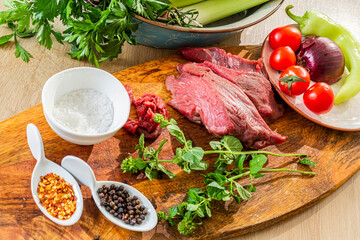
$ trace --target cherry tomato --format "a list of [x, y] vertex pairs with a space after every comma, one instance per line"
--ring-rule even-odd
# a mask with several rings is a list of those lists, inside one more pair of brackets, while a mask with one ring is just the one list
[[302, 36], [300, 31], [296, 27], [290, 26], [282, 26], [284, 27], [275, 28], [269, 35], [269, 43], [272, 48], [275, 49], [279, 47], [285, 46], [289, 46], [295, 52], [300, 46], [301, 42], [301, 38]]
[[279, 84], [280, 89], [285, 93], [290, 96], [296, 96], [301, 94], [305, 92], [308, 88], [310, 84], [310, 75], [308, 71], [304, 68], [300, 66], [296, 65], [294, 65], [289, 67], [280, 75]]
[[280, 71], [284, 71], [287, 68], [291, 66], [296, 64], [296, 57], [294, 52], [290, 47], [286, 46], [284, 47], [280, 47], [274, 50], [269, 58], [270, 64], [272, 67], [273, 68]]
[[303, 98], [304, 103], [308, 109], [315, 113], [319, 114], [323, 114], [329, 112], [332, 108], [334, 104], [334, 94], [332, 88], [326, 83], [322, 82], [318, 82], [312, 86], [304, 93]]

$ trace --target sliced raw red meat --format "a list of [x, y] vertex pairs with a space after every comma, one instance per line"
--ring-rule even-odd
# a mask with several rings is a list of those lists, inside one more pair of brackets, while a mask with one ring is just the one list
[[255, 72], [262, 74], [263, 76], [267, 78], [267, 74], [264, 66], [262, 58], [255, 61], [253, 60], [248, 60], [238, 56], [227, 53], [222, 49], [216, 47], [208, 48], [200, 48], [184, 47], [179, 49], [182, 55], [188, 60], [200, 63], [206, 61], [210, 62], [214, 64], [232, 69], [236, 69]]
[[173, 76], [169, 76], [166, 80], [167, 89], [172, 92], [172, 100], [167, 103], [176, 109], [191, 121], [204, 124], [209, 132], [215, 135], [220, 136], [228, 134], [234, 127], [224, 105], [221, 100], [218, 98], [216, 90], [212, 87], [210, 82], [204, 80], [200, 77], [185, 73], [176, 78]]
[[186, 72], [194, 75], [201, 76], [205, 73], [210, 69], [215, 73], [220, 76], [230, 81], [240, 87], [245, 93], [253, 103], [265, 121], [270, 122], [279, 118], [283, 115], [283, 106], [276, 103], [270, 82], [262, 75], [258, 73], [249, 71], [244, 71], [235, 69], [231, 69], [224, 67], [216, 65], [207, 61], [203, 63], [190, 63], [179, 65], [178, 68], [179, 72]]
[[166, 79], [166, 84], [167, 88], [172, 94], [172, 99], [168, 104], [176, 109], [183, 114], [190, 120], [195, 119], [198, 123], [198, 115], [209, 132], [217, 136], [229, 135], [233, 135], [239, 138], [245, 146], [257, 149], [265, 147], [269, 145], [279, 144], [285, 141], [287, 137], [284, 137], [270, 129], [264, 121], [251, 101], [241, 89], [236, 85], [214, 73], [210, 68], [204, 69], [202, 74], [193, 75], [188, 73], [181, 73], [178, 77], [170, 76]]

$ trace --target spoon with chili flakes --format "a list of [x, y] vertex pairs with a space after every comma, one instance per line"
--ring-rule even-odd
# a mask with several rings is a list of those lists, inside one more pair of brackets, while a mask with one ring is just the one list
[[77, 182], [71, 174], [59, 165], [45, 158], [43, 142], [38, 128], [33, 124], [27, 124], [27, 139], [32, 155], [37, 161], [32, 174], [31, 185], [32, 196], [39, 208], [49, 219], [58, 224], [66, 226], [75, 224], [78, 221], [82, 214], [83, 208], [83, 200], [80, 188]]

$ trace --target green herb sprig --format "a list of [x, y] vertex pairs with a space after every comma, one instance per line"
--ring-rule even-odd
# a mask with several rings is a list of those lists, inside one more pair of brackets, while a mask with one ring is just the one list
[[168, 140], [166, 139], [161, 142], [157, 150], [151, 147], [145, 147], [144, 139], [144, 135], [142, 134], [139, 139], [139, 143], [136, 145], [135, 150], [138, 150], [138, 154], [139, 158], [127, 157], [129, 158], [124, 159], [121, 165], [121, 169], [125, 172], [137, 173], [141, 170], [145, 169], [145, 175], [151, 180], [154, 178], [158, 178], [158, 171], [165, 173], [169, 178], [173, 178], [176, 176], [160, 163], [171, 162], [181, 167], [184, 171], [189, 173], [193, 170], [206, 170], [208, 167], [208, 163], [202, 160], [204, 155], [204, 151], [201, 147], [192, 147], [192, 141], [186, 139], [184, 134], [177, 125], [177, 123], [173, 118], [169, 121], [160, 114], [157, 114], [154, 118], [156, 122], [160, 123], [162, 127], [166, 127], [171, 135], [175, 136], [178, 141], [183, 144], [183, 148], [177, 148], [175, 157], [171, 160], [160, 160], [159, 155], [164, 145]]
[[[299, 173], [305, 175], [316, 175], [312, 172], [282, 168], [272, 169], [264, 167], [268, 160], [267, 155], [271, 155], [281, 157], [297, 157], [300, 164], [310, 166], [316, 166], [316, 164], [308, 158], [306, 154], [278, 154], [267, 151], [243, 151], [243, 146], [239, 140], [232, 136], [225, 136], [219, 141], [211, 141], [209, 144], [213, 150], [205, 151], [199, 147], [193, 147], [192, 142], [186, 139], [183, 131], [178, 127], [177, 123], [174, 119], [166, 120], [162, 114], [156, 114], [154, 118], [155, 122], [159, 123], [162, 128], [166, 127], [170, 134], [176, 138], [183, 146], [176, 149], [176, 156], [171, 160], [159, 160], [159, 154], [167, 140], [163, 140], [157, 150], [144, 146], [144, 135], [140, 136], [139, 143], [135, 148], [138, 152], [139, 158], [129, 157], [123, 161], [121, 168], [126, 172], [138, 173], [138, 171], [145, 169], [146, 176], [151, 180], [156, 177], [159, 171], [164, 173], [173, 179], [176, 175], [165, 169], [161, 163], [166, 162], [171, 162], [178, 165], [185, 171], [189, 173], [193, 170], [204, 170], [208, 168], [208, 163], [203, 161], [203, 157], [208, 154], [219, 154], [214, 164], [214, 171], [204, 175], [205, 190], [198, 188], [188, 188], [188, 195], [182, 203], [169, 209], [167, 213], [163, 212], [158, 212], [158, 220], [167, 220], [172, 227], [177, 224], [179, 233], [184, 235], [191, 234], [201, 222], [201, 218], [211, 217], [211, 201], [228, 201], [232, 198], [238, 203], [251, 198], [256, 189], [254, 185], [254, 179], [264, 177], [267, 172], [288, 172]], [[245, 178], [250, 178], [250, 185], [242, 185], [238, 182]], [[244, 168], [244, 162], [249, 160], [249, 166]], [[232, 166], [232, 170], [228, 170], [228, 166]]]
[[[252, 196], [251, 192], [257, 191], [253, 184], [253, 179], [262, 177], [265, 175], [260, 173], [273, 172], [278, 172], [282, 171], [300, 173], [306, 175], [315, 175], [315, 172], [310, 172], [291, 169], [270, 169], [262, 168], [267, 161], [267, 157], [262, 154], [253, 155], [248, 168], [243, 167], [245, 155], [240, 155], [235, 161], [236, 168], [230, 171], [224, 170], [222, 174], [215, 173], [215, 172], [204, 175], [206, 188], [205, 191], [199, 188], [189, 188], [188, 195], [182, 203], [169, 209], [168, 213], [162, 212], [158, 212], [159, 221], [164, 220], [168, 221], [171, 226], [178, 224], [178, 230], [180, 234], [186, 235], [191, 233], [195, 230], [197, 226], [202, 224], [200, 218], [211, 217], [211, 200], [222, 201], [229, 201], [232, 197], [238, 204], [243, 200], [249, 200]], [[249, 177], [252, 185], [243, 186], [237, 182], [245, 177]], [[315, 164], [308, 159], [305, 165]]]
[[[214, 154], [218, 154], [218, 157], [214, 165], [214, 172], [218, 174], [222, 174], [226, 172], [226, 167], [234, 162], [236, 166], [242, 163], [251, 157], [254, 159], [260, 159], [260, 156], [267, 157], [263, 154], [281, 157], [298, 157], [302, 164], [310, 160], [299, 158], [307, 156], [304, 154], [278, 154], [266, 151], [242, 151], [243, 147], [240, 141], [236, 137], [230, 136], [225, 136], [219, 141], [214, 141], [210, 142], [210, 146], [214, 149], [209, 151], [205, 151], [200, 147], [193, 147], [193, 144], [191, 140], [187, 140], [182, 130], [178, 127], [177, 122], [173, 119], [169, 120], [164, 118], [164, 116], [160, 114], [156, 114], [154, 118], [155, 122], [159, 123], [162, 128], [166, 127], [170, 134], [176, 138], [183, 146], [176, 149], [176, 153], [172, 160], [159, 160], [159, 154], [167, 141], [168, 140], [163, 140], [160, 144], [159, 148], [156, 150], [151, 147], [144, 147], [144, 135], [140, 136], [138, 145], [136, 145], [135, 150], [138, 150], [138, 158], [128, 157], [122, 161], [121, 168], [125, 172], [137, 173], [141, 170], [145, 170], [146, 176], [151, 180], [157, 177], [157, 172], [163, 172], [171, 178], [175, 178], [175, 175], [165, 168], [161, 163], [170, 162], [180, 166], [185, 172], [189, 173], [193, 170], [205, 170], [208, 168], [209, 164], [203, 160], [205, 155]], [[250, 177], [257, 177], [255, 173]]]

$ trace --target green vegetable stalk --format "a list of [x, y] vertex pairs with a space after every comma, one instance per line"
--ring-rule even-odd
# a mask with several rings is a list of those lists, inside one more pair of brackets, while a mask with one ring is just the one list
[[348, 100], [349, 100], [360, 92], [360, 44], [357, 40], [354, 35], [321, 12], [313, 11], [307, 11], [302, 17], [296, 16], [289, 11], [294, 7], [290, 4], [286, 9], [287, 15], [299, 24], [301, 32], [306, 35], [316, 35], [329, 38], [338, 44], [344, 55], [345, 59], [345, 64], [350, 73], [347, 77], [343, 85], [335, 96], [335, 105]]
[[205, 0], [170, 0], [171, 4], [170, 5], [171, 7], [175, 7], [180, 8], [178, 7], [183, 7], [194, 4], [204, 1]]
[[269, 1], [270, 0], [212, 0], [209, 0], [185, 7], [182, 11], [188, 11], [192, 9], [196, 9], [200, 13], [196, 20], [199, 24], [204, 25], [227, 17], [240, 12], [247, 9], [254, 7]]

